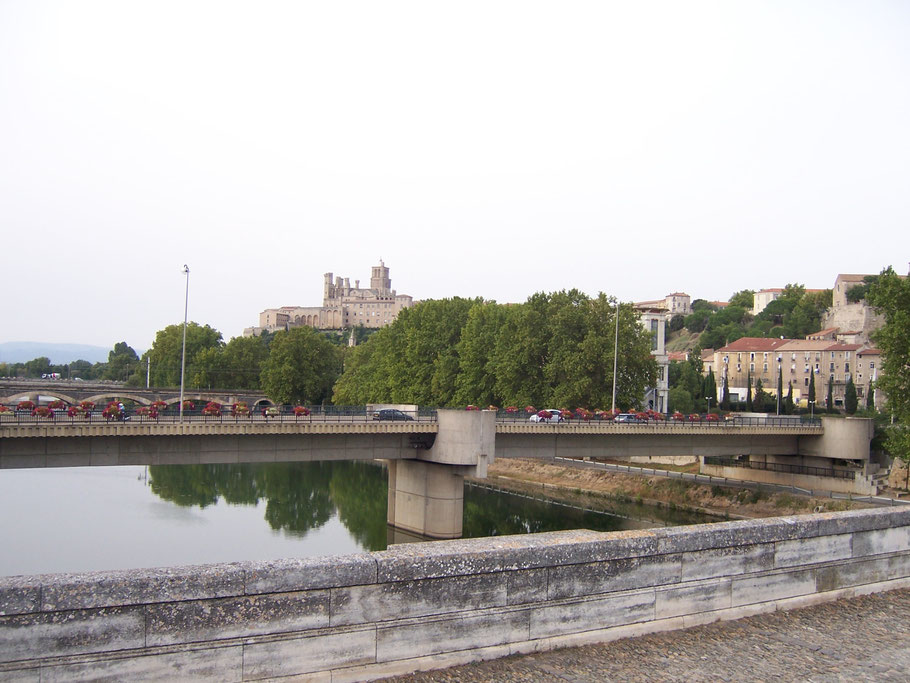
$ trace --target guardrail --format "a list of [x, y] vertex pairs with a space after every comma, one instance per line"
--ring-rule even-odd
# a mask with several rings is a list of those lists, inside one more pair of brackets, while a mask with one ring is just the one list
[[771, 463], [739, 461], [715, 456], [705, 456], [704, 465], [731, 467], [778, 472], [783, 473], [819, 476], [848, 480], [855, 480], [857, 471], [845, 470], [779, 463]]
[[[306, 406], [307, 414], [295, 415], [293, 406], [285, 405], [265, 408], [251, 409], [246, 414], [233, 414], [228, 406], [224, 406], [219, 414], [205, 414], [201, 407], [183, 411], [183, 422], [227, 423], [260, 422], [298, 423], [313, 422], [367, 422], [377, 420], [376, 411], [369, 411], [363, 406]], [[821, 427], [821, 419], [806, 417], [734, 417], [729, 419], [711, 420], [699, 415], [699, 419], [673, 420], [641, 420], [621, 422], [595, 417], [587, 420], [575, 417], [557, 422], [532, 422], [526, 413], [510, 413], [499, 410], [496, 419], [499, 424], [534, 424], [544, 428], [548, 425], [573, 426], [595, 425], [648, 426], [656, 429], [692, 426], [713, 428], [728, 427], [767, 427], [771, 428], [792, 427]], [[35, 415], [29, 410], [14, 410], [0, 414], [0, 426], [9, 424], [26, 425], [73, 425], [98, 424], [118, 422], [117, 418], [105, 418], [99, 409], [69, 417], [65, 409], [60, 409], [47, 416]], [[127, 409], [126, 416], [130, 422], [149, 423], [173, 423], [179, 421], [179, 412], [172, 406], [154, 416]], [[420, 422], [437, 422], [437, 408], [422, 408], [416, 411], [401, 411], [413, 420]]]

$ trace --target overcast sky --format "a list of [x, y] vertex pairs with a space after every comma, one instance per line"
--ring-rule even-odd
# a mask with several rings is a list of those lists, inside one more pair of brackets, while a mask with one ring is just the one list
[[533, 293], [575, 287], [637, 301], [682, 290], [697, 298], [726, 299], [733, 291], [799, 284], [830, 288], [838, 272], [877, 272], [886, 264], [906, 273], [910, 248], [910, 1], [622, 2], [192, 2], [0, 0], [0, 247], [3, 251], [0, 341], [27, 340], [149, 347], [157, 330], [184, 319], [184, 262], [190, 266], [189, 318], [218, 328], [227, 340], [257, 323], [260, 310], [285, 305], [321, 305], [324, 272], [367, 282], [380, 257], [391, 270], [393, 287], [418, 299], [464, 296], [518, 303]]

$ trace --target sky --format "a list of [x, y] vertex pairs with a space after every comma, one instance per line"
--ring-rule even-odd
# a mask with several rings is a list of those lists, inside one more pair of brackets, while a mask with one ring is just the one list
[[519, 303], [535, 292], [574, 288], [631, 300], [656, 299], [676, 290], [710, 300], [726, 300], [733, 292], [799, 283], [811, 288], [831, 287], [838, 273], [877, 273], [888, 264], [905, 273], [910, 256], [910, 2], [875, 0], [508, 2], [311, 2], [91, 1], [0, 0], [0, 283], [0, 341], [39, 341], [151, 347], [156, 331], [182, 321], [188, 284], [188, 319], [217, 328], [226, 341], [253, 325], [266, 307], [321, 305], [324, 272], [368, 283], [371, 267], [384, 260], [396, 291], [421, 299], [461, 296]]

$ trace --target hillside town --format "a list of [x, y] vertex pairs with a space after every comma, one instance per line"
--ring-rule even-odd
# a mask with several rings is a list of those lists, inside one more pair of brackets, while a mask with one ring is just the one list
[[[871, 340], [872, 333], [882, 325], [882, 319], [861, 296], [848, 296], [849, 291], [860, 288], [876, 274], [837, 274], [831, 289], [802, 289], [802, 293], [829, 302], [821, 315], [819, 328], [793, 338], [782, 335], [741, 336], [721, 346], [704, 348], [693, 338], [676, 343], [686, 319], [697, 311], [721, 311], [730, 306], [730, 302], [693, 299], [687, 292], [675, 291], [660, 299], [637, 301], [633, 305], [642, 326], [652, 334], [652, 355], [658, 365], [657, 383], [646, 391], [642, 405], [664, 414], [671, 409], [669, 364], [689, 360], [693, 352], [698, 352], [704, 377], [713, 376], [719, 397], [725, 392], [730, 404], [745, 403], [757, 382], [773, 400], [786, 392], [795, 405], [808, 410], [831, 397], [832, 407], [843, 408], [850, 382], [854, 384], [857, 400], [878, 407], [882, 401], [871, 388], [881, 368], [880, 353]], [[389, 269], [381, 259], [372, 269], [368, 288], [329, 272], [324, 275], [322, 306], [291, 305], [265, 309], [259, 315], [259, 325], [245, 328], [242, 334], [247, 337], [304, 327], [320, 330], [351, 331], [358, 326], [374, 331], [392, 324], [401, 312], [417, 303], [411, 295], [397, 293], [393, 288]], [[744, 317], [754, 320], [788, 293], [787, 288], [773, 287], [744, 292], [751, 296]], [[351, 332], [348, 342], [356, 342]]]

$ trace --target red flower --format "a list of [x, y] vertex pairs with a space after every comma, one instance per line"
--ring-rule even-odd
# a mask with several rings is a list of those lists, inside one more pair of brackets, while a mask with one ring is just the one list
[[514, 406], [508, 406], [505, 410], [507, 411], [506, 412], [511, 414], [514, 413], [518, 412], [518, 408]]
[[294, 407], [293, 411], [294, 411], [295, 416], [306, 416], [310, 415], [310, 411], [307, 407], [298, 405]]

